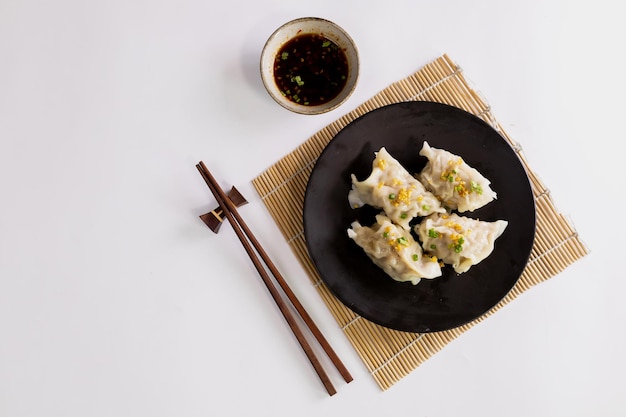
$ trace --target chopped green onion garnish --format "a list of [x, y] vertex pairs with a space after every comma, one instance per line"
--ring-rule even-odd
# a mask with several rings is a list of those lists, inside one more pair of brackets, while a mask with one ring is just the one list
[[472, 181], [470, 182], [471, 190], [472, 192], [476, 192], [478, 194], [482, 194], [483, 191], [481, 185], [475, 182], [476, 181]]
[[331, 42], [327, 40], [323, 42], [322, 47], [324, 47], [325, 48], [330, 46], [331, 44]]
[[304, 81], [302, 81], [301, 76], [296, 76], [291, 78], [291, 82], [295, 82], [298, 86], [300, 86], [304, 85]]
[[389, 194], [388, 198], [391, 200], [395, 199], [396, 197], [397, 196], [393, 193]]
[[413, 254], [412, 257], [413, 261], [418, 261], [419, 258], [417, 254]]
[[402, 245], [407, 246], [408, 244], [408, 242], [406, 238], [405, 237], [401, 237], [397, 239], [397, 243]]
[[436, 231], [432, 228], [428, 230], [428, 236], [431, 238], [438, 238], [440, 236], [439, 232]]
[[402, 219], [406, 219], [408, 216], [409, 215], [405, 212], [403, 212], [402, 214], [401, 212], [400, 218]]

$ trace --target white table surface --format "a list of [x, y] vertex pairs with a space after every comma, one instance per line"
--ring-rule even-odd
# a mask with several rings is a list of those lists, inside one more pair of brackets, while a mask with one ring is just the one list
[[[606, 0], [591, 2], [545, 1], [510, 2], [330, 1], [152, 1], [2, 0], [0, 12], [0, 417], [238, 416], [405, 415], [418, 416], [625, 416], [624, 274], [620, 267], [626, 245], [620, 218], [624, 196], [623, 155], [615, 148], [624, 138], [624, 30], [617, 3]], [[572, 220], [592, 253], [552, 279], [534, 288], [452, 343], [390, 389], [382, 393], [313, 288], [252, 187], [251, 180], [314, 133], [393, 82], [408, 75], [444, 53], [449, 54], [492, 105], [494, 114], [507, 132], [522, 145], [529, 162], [551, 190], [559, 209]], [[359, 84], [351, 99], [336, 111], [318, 116], [299, 116], [277, 106], [264, 91], [258, 73], [259, 53], [267, 37], [282, 23], [300, 16], [321, 16], [341, 24], [358, 43], [362, 65]], [[226, 189], [235, 184], [251, 202], [241, 212], [356, 379], [347, 385], [332, 371], [339, 394], [328, 397], [228, 225], [215, 236], [197, 218], [216, 204], [194, 166], [202, 159]]]

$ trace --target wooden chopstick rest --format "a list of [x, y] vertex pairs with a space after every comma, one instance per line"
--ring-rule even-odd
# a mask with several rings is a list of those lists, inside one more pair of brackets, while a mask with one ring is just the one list
[[[225, 218], [223, 208], [219, 206], [209, 212], [199, 216], [202, 221], [215, 233], [217, 234]], [[238, 190], [233, 186], [227, 195], [234, 205], [238, 208], [248, 203], [248, 202]]]

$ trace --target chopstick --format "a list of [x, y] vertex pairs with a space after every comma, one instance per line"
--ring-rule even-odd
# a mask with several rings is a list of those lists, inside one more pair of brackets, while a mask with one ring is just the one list
[[331, 396], [335, 394], [336, 390], [299, 326], [293, 314], [283, 299], [257, 255], [258, 254], [271, 272], [287, 297], [302, 319], [346, 382], [351, 382], [353, 378], [312, 319], [288, 285], [278, 270], [238, 212], [236, 207], [226, 195], [204, 163], [200, 161], [196, 166], [233, 228], [270, 293], [300, 344], [327, 391]]

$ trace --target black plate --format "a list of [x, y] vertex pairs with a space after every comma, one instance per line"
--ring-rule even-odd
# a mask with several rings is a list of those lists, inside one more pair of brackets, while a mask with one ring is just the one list
[[[373, 322], [394, 329], [412, 332], [427, 332], [447, 330], [474, 320], [496, 305], [516, 283], [528, 260], [535, 233], [535, 210], [533, 194], [524, 168], [511, 146], [492, 128], [482, 120], [457, 108], [432, 102], [405, 102], [391, 105], [374, 110], [350, 123], [334, 137], [319, 157], [309, 179], [304, 202], [304, 232], [309, 253], [324, 282], [337, 298], [356, 313]], [[509, 224], [489, 257], [463, 274], [456, 274], [449, 265], [444, 267], [443, 276], [432, 280], [422, 280], [418, 285], [396, 282], [371, 262], [364, 252], [346, 234], [350, 224], [357, 219], [366, 225], [372, 224], [377, 211], [367, 206], [356, 210], [348, 204], [348, 193], [351, 188], [350, 174], [354, 173], [360, 181], [371, 173], [374, 153], [384, 146], [409, 172], [418, 173], [424, 166], [427, 159], [418, 155], [425, 140], [433, 147], [445, 149], [460, 156], [490, 180], [499, 198], [479, 210], [461, 215], [488, 221], [507, 220]]]

